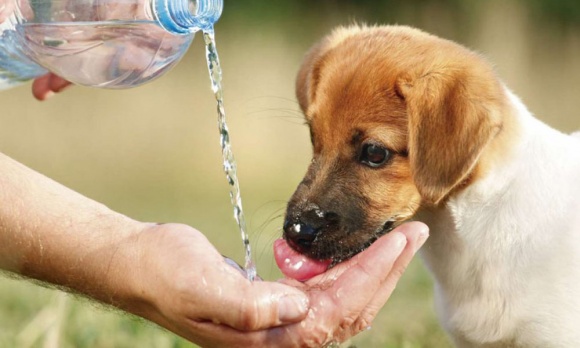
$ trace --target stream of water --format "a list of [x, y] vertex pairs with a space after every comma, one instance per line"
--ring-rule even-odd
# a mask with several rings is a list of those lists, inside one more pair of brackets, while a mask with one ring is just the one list
[[257, 273], [255, 263], [253, 262], [250, 243], [247, 232], [246, 223], [243, 211], [239, 183], [237, 176], [236, 162], [231, 148], [229, 131], [227, 125], [223, 99], [222, 78], [222, 70], [220, 64], [215, 42], [215, 36], [213, 29], [204, 31], [203, 35], [206, 47], [207, 62], [213, 90], [217, 102], [218, 124], [220, 136], [220, 141], [223, 157], [223, 166], [230, 189], [230, 196], [231, 202], [234, 208], [234, 216], [239, 228], [242, 240], [245, 250], [245, 268], [247, 279], [253, 281], [256, 277]]

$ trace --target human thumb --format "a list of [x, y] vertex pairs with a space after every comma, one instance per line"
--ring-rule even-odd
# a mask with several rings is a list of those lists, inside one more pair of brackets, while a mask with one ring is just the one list
[[243, 331], [255, 331], [297, 322], [305, 318], [309, 307], [308, 297], [301, 291], [293, 287], [279, 283], [255, 281], [257, 282], [245, 282], [235, 287], [231, 287], [227, 293], [222, 294], [222, 305], [213, 309], [212, 317], [217, 318], [221, 323]]

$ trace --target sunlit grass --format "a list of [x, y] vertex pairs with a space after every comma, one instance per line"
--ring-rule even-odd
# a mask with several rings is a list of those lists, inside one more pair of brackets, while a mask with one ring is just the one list
[[[70, 295], [64, 295], [60, 291], [46, 289], [21, 281], [3, 279], [0, 283], [0, 298], [2, 299], [0, 315], [0, 346], [24, 348], [29, 347], [147, 347], [181, 347], [192, 346], [179, 338], [153, 325], [121, 313]], [[47, 345], [60, 315], [63, 319], [60, 329], [56, 328], [58, 337], [55, 345]]]

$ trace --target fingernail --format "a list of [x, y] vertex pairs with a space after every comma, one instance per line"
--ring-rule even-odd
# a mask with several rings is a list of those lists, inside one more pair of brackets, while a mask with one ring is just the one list
[[293, 322], [297, 321], [301, 319], [306, 315], [308, 308], [308, 300], [306, 296], [300, 295], [286, 295], [280, 299], [279, 304], [278, 314], [280, 322]]
[[417, 238], [415, 246], [415, 252], [417, 252], [424, 244], [428, 238], [429, 236], [429, 230], [427, 226], [425, 225], [423, 225], [420, 229]]
[[47, 100], [54, 96], [55, 94], [55, 92], [53, 91], [47, 91], [43, 96], [42, 100]]

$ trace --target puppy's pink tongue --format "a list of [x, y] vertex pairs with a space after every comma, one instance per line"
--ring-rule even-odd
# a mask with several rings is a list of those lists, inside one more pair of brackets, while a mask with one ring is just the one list
[[311, 259], [297, 252], [290, 247], [286, 241], [282, 239], [279, 239], [274, 242], [274, 255], [277, 265], [285, 276], [301, 281], [305, 281], [313, 277], [326, 271], [331, 262], [330, 260], [319, 261]]

